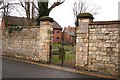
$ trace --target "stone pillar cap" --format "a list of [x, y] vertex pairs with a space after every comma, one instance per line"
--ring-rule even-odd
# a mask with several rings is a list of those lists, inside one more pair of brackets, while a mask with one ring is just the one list
[[40, 21], [48, 21], [53, 22], [54, 21], [53, 18], [52, 18], [48, 16], [44, 16], [40, 18]]
[[81, 18], [89, 18], [94, 19], [93, 15], [89, 13], [81, 13], [76, 17]]

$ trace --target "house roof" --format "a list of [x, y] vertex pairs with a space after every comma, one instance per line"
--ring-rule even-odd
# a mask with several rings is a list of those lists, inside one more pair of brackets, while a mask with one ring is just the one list
[[[4, 17], [7, 18], [8, 22], [8, 25], [16, 25], [23, 26], [27, 26], [28, 23], [27, 18], [23, 17], [10, 16], [5, 17], [7, 16]], [[53, 28], [56, 29], [62, 29], [62, 27], [55, 21], [53, 21]], [[4, 19], [4, 18], [3, 17], [3, 19]], [[34, 24], [35, 24], [35, 23], [34, 22]]]
[[75, 29], [76, 28], [72, 27], [68, 26], [70, 27], [65, 27], [64, 32], [66, 32], [68, 35], [73, 36], [75, 35]]
[[2, 17], [6, 19], [7, 17], [8, 25], [17, 25], [24, 26], [22, 25], [26, 26], [27, 24], [27, 19], [23, 17], [19, 17], [11, 16], [4, 16], [6, 17]]
[[53, 28], [56, 29], [62, 29], [62, 28], [55, 20], [53, 23]]

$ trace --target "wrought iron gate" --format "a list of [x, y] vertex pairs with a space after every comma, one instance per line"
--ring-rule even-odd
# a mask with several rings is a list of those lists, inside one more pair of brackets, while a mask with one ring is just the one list
[[75, 45], [71, 44], [65, 44], [63, 41], [60, 45], [60, 43], [53, 43], [51, 46], [51, 63], [59, 65], [71, 67], [75, 67]]

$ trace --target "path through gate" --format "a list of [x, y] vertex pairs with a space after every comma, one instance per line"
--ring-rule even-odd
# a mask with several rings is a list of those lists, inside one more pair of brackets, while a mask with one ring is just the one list
[[[52, 44], [52, 48], [51, 52], [52, 50], [51, 57], [51, 63], [59, 65], [61, 65], [69, 67], [75, 67], [75, 45], [71, 44], [64, 44], [64, 45], [61, 43], [62, 44], [54, 43]], [[64, 49], [64, 50], [63, 51], [63, 49]]]

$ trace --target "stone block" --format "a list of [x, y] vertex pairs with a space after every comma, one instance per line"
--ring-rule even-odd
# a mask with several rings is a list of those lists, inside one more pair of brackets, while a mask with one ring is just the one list
[[89, 46], [92, 47], [93, 45], [93, 43], [89, 43]]
[[83, 47], [83, 52], [87, 52], [88, 51], [88, 47]]
[[96, 59], [98, 60], [102, 60], [102, 56], [101, 55], [97, 55]]
[[107, 55], [107, 52], [101, 52], [102, 57], [103, 56]]
[[92, 50], [95, 51], [98, 49], [96, 47], [92, 47]]
[[114, 64], [118, 62], [118, 59], [115, 57], [110, 57], [109, 60], [110, 62], [108, 63]]
[[84, 48], [80, 47], [80, 52], [84, 50], [82, 49]]
[[97, 38], [97, 36], [92, 36], [92, 39], [96, 40]]
[[104, 47], [110, 47], [110, 43], [104, 43]]
[[109, 61], [109, 57], [107, 56], [103, 56], [103, 61]]

